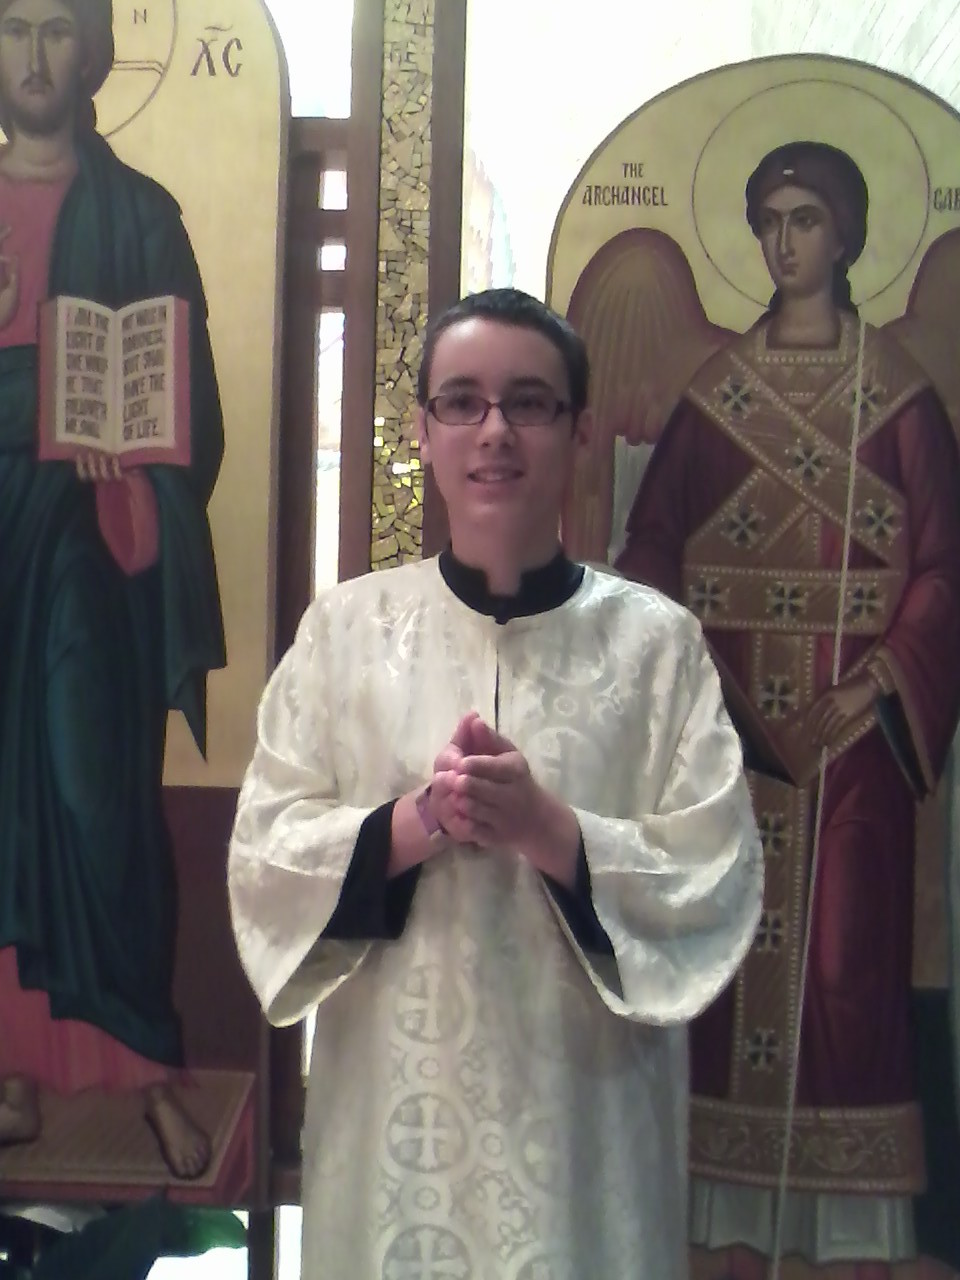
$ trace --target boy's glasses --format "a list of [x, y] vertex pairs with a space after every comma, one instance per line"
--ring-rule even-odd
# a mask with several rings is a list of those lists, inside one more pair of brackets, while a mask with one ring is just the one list
[[549, 426], [571, 408], [570, 404], [559, 399], [549, 391], [533, 390], [518, 390], [506, 394], [498, 401], [491, 401], [478, 393], [469, 391], [454, 391], [437, 395], [426, 402], [427, 411], [441, 423], [453, 426], [473, 426], [483, 424], [492, 408], [498, 408], [505, 422], [515, 428]]

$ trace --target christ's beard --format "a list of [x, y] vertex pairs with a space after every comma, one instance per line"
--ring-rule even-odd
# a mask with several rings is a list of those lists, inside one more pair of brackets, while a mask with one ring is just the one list
[[47, 104], [36, 110], [25, 110], [19, 106], [6, 103], [5, 114], [12, 134], [39, 138], [52, 136], [60, 132], [73, 116], [73, 102], [64, 100]]
[[52, 136], [62, 131], [63, 127], [70, 122], [74, 115], [80, 91], [79, 82], [61, 95], [53, 95], [32, 101], [25, 99], [25, 92], [12, 98], [6, 94], [0, 95], [0, 102], [7, 131], [11, 136], [21, 135], [26, 137], [41, 138]]

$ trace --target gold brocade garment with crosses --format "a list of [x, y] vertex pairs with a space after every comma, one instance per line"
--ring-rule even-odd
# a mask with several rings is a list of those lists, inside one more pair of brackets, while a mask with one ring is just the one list
[[[836, 349], [770, 349], [764, 325], [705, 364], [686, 396], [751, 462], [744, 479], [685, 543], [681, 597], [713, 637], [726, 631], [748, 637], [749, 657], [735, 682], [725, 680], [732, 711], [790, 782], [762, 772], [749, 775], [765, 853], [765, 907], [754, 945], [736, 980], [728, 1097], [721, 1100], [695, 1098], [691, 1122], [692, 1168], [701, 1175], [772, 1186], [779, 1176], [798, 1010], [801, 964], [820, 751], [804, 727], [809, 710], [831, 682], [831, 659], [839, 618], [845, 639], [858, 638], [841, 671], [844, 678], [870, 673], [881, 689], [893, 689], [881, 644], [905, 587], [909, 567], [908, 516], [903, 495], [863, 463], [862, 447], [922, 389], [923, 381], [909, 358], [891, 358], [891, 345], [867, 330], [859, 411], [858, 456], [850, 513], [848, 573], [842, 574], [844, 532], [850, 495], [850, 455], [857, 396], [858, 322], [845, 316]], [[790, 1184], [797, 1188], [905, 1194], [923, 1186], [924, 1164], [918, 1107], [909, 1103], [847, 1114], [798, 1107], [793, 1127]], [[872, 707], [828, 746], [828, 759], [838, 758], [877, 724]]]

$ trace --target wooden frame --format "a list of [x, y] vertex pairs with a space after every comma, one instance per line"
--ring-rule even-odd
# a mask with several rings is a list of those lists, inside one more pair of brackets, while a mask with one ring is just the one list
[[[432, 152], [428, 294], [429, 314], [434, 315], [453, 304], [460, 296], [460, 270], [461, 264], [467, 0], [437, 0], [434, 26]], [[445, 508], [434, 483], [432, 469], [424, 472], [423, 557], [437, 553], [446, 544], [449, 534]]]
[[[282, 367], [278, 491], [276, 658], [290, 646], [300, 617], [313, 595], [312, 557], [316, 482], [317, 319], [324, 307], [344, 310], [345, 326], [342, 411], [339, 576], [343, 580], [369, 571], [372, 525], [373, 421], [375, 392], [381, 114], [385, 0], [355, 0], [350, 120], [294, 119], [291, 124], [287, 251], [284, 298], [285, 331]], [[429, 266], [429, 307], [442, 309], [459, 295], [466, 0], [438, 0], [435, 25], [434, 94], [443, 109], [434, 115]], [[298, 1204], [300, 1195], [300, 1136], [303, 1114], [302, 1027], [270, 1030], [270, 1204]], [[275, 1213], [251, 1214], [248, 1273], [251, 1280], [274, 1280], [278, 1258]], [[424, 554], [446, 541], [446, 517], [428, 476], [424, 518]], [[347, 210], [322, 210], [319, 197], [323, 172], [346, 170], [348, 190]], [[319, 264], [319, 249], [330, 240], [346, 242], [347, 253], [344, 271], [323, 271]]]
[[[353, 86], [350, 119], [294, 119], [291, 124], [287, 250], [284, 297], [285, 322], [279, 444], [276, 628], [276, 659], [292, 644], [298, 622], [313, 595], [313, 558], [316, 487], [317, 321], [323, 308], [343, 309], [345, 317], [344, 372], [342, 409], [340, 578], [368, 571], [371, 528], [372, 437], [362, 426], [373, 422], [381, 97], [384, 0], [357, 0], [354, 21]], [[273, 1204], [296, 1204], [300, 1195], [300, 1137], [304, 1104], [302, 1026], [270, 1032], [270, 1199]], [[319, 207], [323, 173], [347, 172], [348, 209], [330, 210]], [[261, 1222], [256, 1236], [257, 1270], [250, 1269], [251, 1280], [272, 1280], [273, 1272], [264, 1269], [276, 1242]], [[347, 262], [344, 271], [322, 271], [318, 255], [329, 239], [347, 243]], [[254, 1262], [254, 1235], [251, 1231], [251, 1269]]]
[[384, 41], [384, 0], [355, 0], [352, 71], [351, 112], [347, 144], [348, 180], [347, 241], [344, 306], [345, 324], [341, 451], [339, 576], [342, 581], [369, 571], [372, 528], [373, 423], [375, 392], [381, 126]]

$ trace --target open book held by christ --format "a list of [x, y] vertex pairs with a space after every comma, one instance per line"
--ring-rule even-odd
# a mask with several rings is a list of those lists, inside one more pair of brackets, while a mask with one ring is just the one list
[[159, 463], [187, 466], [190, 461], [189, 311], [188, 302], [169, 296], [141, 300], [116, 310], [85, 299], [60, 296], [41, 303], [39, 334], [39, 460], [72, 460], [90, 450], [116, 458], [122, 468]]

